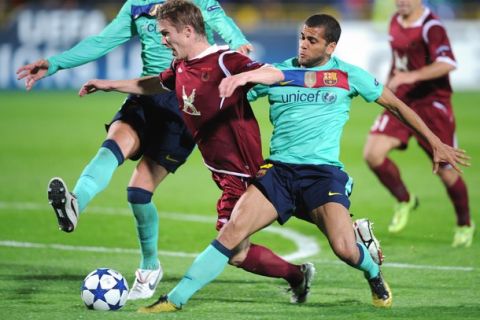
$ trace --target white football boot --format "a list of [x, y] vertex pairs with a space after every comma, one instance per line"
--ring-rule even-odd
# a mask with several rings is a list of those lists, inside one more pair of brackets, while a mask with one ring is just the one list
[[146, 299], [152, 297], [155, 292], [157, 286], [163, 276], [163, 269], [159, 263], [159, 268], [154, 270], [142, 269], [137, 269], [135, 273], [135, 280], [133, 285], [129, 293], [128, 300]]
[[48, 195], [49, 203], [53, 208], [58, 221], [59, 229], [65, 232], [72, 232], [76, 227], [78, 220], [78, 203], [76, 198], [73, 194], [69, 192], [65, 183], [62, 179], [58, 177], [54, 177], [49, 181], [48, 188]]
[[304, 278], [301, 284], [295, 287], [292, 287], [287, 290], [292, 292], [290, 302], [295, 304], [302, 303], [306, 302], [310, 289], [311, 284], [313, 280], [315, 273], [315, 268], [313, 264], [308, 262], [301, 265], [301, 271], [304, 275]]
[[384, 258], [381, 247], [379, 242], [373, 233], [373, 224], [367, 219], [357, 219], [353, 225], [356, 237], [356, 242], [363, 243], [368, 250], [374, 262], [380, 265], [383, 263]]

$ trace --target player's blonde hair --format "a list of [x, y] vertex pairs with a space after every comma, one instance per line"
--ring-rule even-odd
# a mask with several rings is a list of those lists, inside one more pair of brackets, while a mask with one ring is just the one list
[[157, 13], [157, 20], [167, 20], [179, 31], [184, 27], [188, 25], [192, 27], [198, 35], [206, 36], [205, 25], [202, 14], [199, 8], [189, 1], [183, 0], [168, 0], [161, 6]]

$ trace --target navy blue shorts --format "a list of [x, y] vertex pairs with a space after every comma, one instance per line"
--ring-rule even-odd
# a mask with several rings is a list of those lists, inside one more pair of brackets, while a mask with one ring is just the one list
[[164, 167], [172, 173], [185, 162], [192, 151], [195, 145], [194, 141], [187, 129], [180, 113], [175, 92], [148, 96], [140, 95], [129, 95], [120, 109], [116, 114], [110, 123], [106, 125], [107, 130], [113, 122], [120, 120], [130, 125], [136, 132], [140, 140], [140, 150], [130, 159], [137, 160], [144, 154]]
[[338, 167], [329, 165], [306, 165], [290, 164], [270, 161], [262, 166], [253, 183], [265, 196], [274, 206], [279, 216], [278, 221], [282, 225], [293, 215], [305, 220], [310, 221], [309, 214], [311, 211], [329, 202], [334, 202], [339, 203], [348, 209], [350, 205], [349, 197], [351, 193], [353, 182], [351, 178], [343, 170]]

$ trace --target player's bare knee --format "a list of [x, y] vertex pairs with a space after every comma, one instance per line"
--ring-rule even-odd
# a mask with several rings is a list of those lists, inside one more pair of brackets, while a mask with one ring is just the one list
[[231, 220], [221, 229], [217, 238], [222, 244], [228, 248], [236, 248], [242, 241], [248, 237], [247, 232], [234, 220]]
[[440, 168], [438, 171], [438, 175], [442, 181], [447, 187], [451, 186], [456, 183], [457, 179], [459, 178], [459, 174], [449, 165], [450, 166], [445, 166]]
[[372, 147], [373, 146], [366, 145], [363, 152], [363, 157], [366, 162], [370, 168], [373, 168], [378, 166], [382, 164], [386, 156], [387, 155], [376, 148]]

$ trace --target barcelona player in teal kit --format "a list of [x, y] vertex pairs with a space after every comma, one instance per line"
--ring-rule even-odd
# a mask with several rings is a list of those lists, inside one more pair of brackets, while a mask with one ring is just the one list
[[366, 72], [331, 56], [341, 35], [340, 26], [333, 17], [326, 15], [314, 15], [306, 20], [301, 33], [298, 57], [272, 67], [265, 67], [231, 76], [223, 80], [219, 87], [220, 95], [225, 99], [237, 96], [254, 82], [270, 86], [258, 89], [259, 95], [268, 94], [271, 105], [271, 118], [274, 128], [271, 144], [271, 156], [258, 172], [256, 179], [237, 202], [231, 217], [217, 237], [196, 259], [177, 286], [151, 306], [139, 310], [143, 312], [170, 312], [179, 310], [199, 290], [220, 274], [237, 247], [245, 238], [275, 221], [284, 223], [301, 208], [299, 218], [314, 222], [326, 236], [335, 254], [349, 265], [362, 271], [370, 286], [374, 305], [378, 307], [389, 307], [392, 303], [392, 293], [382, 276], [379, 267], [372, 259], [364, 245], [356, 242], [348, 209], [352, 180], [343, 170], [339, 157], [339, 146], [342, 129], [347, 120], [351, 99], [359, 95], [368, 101], [375, 101], [396, 114], [426, 139], [434, 149], [435, 171], [440, 162], [447, 162], [457, 169], [457, 163], [467, 164], [467, 158], [463, 151], [455, 149], [443, 144], [410, 109]]
[[[174, 172], [183, 164], [194, 147], [194, 143], [181, 118], [176, 97], [172, 92], [163, 95], [145, 96], [131, 95], [126, 100], [109, 125], [107, 137], [95, 156], [85, 168], [70, 194], [63, 179], [54, 178], [50, 181], [48, 197], [58, 219], [60, 229], [71, 233], [76, 227], [79, 214], [83, 212], [94, 197], [108, 185], [117, 167], [121, 165], [125, 159], [139, 160], [130, 180], [127, 191], [128, 202], [134, 214], [142, 256], [130, 294], [128, 299], [139, 299], [151, 297], [163, 274], [158, 257], [158, 235], [159, 221], [157, 209], [152, 200], [153, 192], [168, 174]], [[142, 46], [143, 75], [156, 75], [169, 67], [172, 60], [172, 51], [163, 45], [157, 28], [156, 13], [165, 0], [130, 0], [125, 2], [115, 19], [99, 34], [87, 38], [65, 52], [22, 67], [18, 70], [19, 79], [25, 78], [28, 91], [40, 79], [65, 69], [73, 68], [97, 59], [124, 43], [133, 38], [138, 38]], [[247, 54], [252, 48], [239, 29], [225, 13], [217, 1], [211, 0], [192, 1], [200, 8], [205, 18], [208, 40], [213, 43], [212, 31], [217, 32], [231, 47]]]

